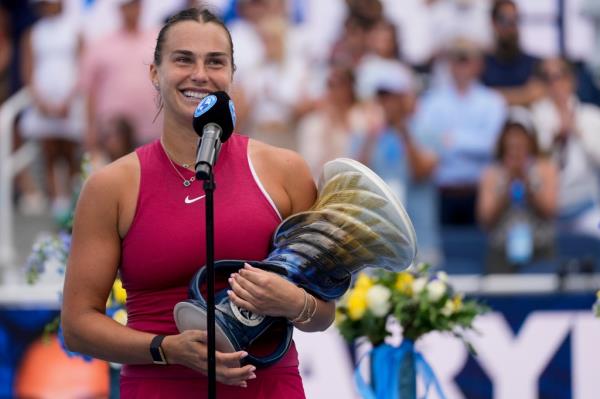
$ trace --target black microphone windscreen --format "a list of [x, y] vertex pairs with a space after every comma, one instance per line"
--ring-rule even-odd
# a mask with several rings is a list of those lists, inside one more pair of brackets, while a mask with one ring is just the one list
[[225, 91], [218, 91], [210, 94], [201, 100], [194, 113], [193, 122], [193, 127], [196, 133], [202, 138], [204, 128], [208, 123], [213, 123], [219, 126], [222, 130], [220, 141], [224, 143], [231, 135], [235, 126], [236, 120], [235, 110], [233, 102]]

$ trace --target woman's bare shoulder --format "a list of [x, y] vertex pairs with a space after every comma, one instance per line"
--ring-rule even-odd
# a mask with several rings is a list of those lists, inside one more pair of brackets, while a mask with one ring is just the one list
[[262, 175], [267, 177], [269, 181], [275, 181], [284, 189], [290, 199], [291, 205], [290, 211], [293, 213], [308, 209], [313, 203], [316, 197], [316, 190], [313, 178], [305, 161], [297, 152], [287, 149], [277, 147], [254, 140], [250, 140], [249, 147], [249, 151], [252, 162]]
[[110, 191], [114, 194], [116, 189], [126, 188], [132, 184], [134, 180], [138, 180], [140, 166], [138, 158], [135, 153], [130, 153], [93, 172], [85, 182], [85, 186], [90, 186], [97, 189]]

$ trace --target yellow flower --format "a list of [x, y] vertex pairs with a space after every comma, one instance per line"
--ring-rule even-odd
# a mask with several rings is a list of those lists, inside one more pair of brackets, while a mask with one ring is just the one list
[[346, 316], [341, 310], [337, 309], [336, 308], [335, 315], [335, 323], [336, 325], [340, 325], [342, 323], [346, 320]]
[[125, 289], [123, 288], [121, 280], [117, 278], [114, 283], [113, 286], [113, 293], [115, 301], [120, 304], [124, 304], [126, 302], [127, 294]]
[[399, 272], [396, 279], [395, 286], [396, 290], [400, 292], [408, 295], [412, 295], [412, 286], [414, 279], [413, 275], [407, 272]]
[[360, 273], [355, 283], [355, 289], [362, 290], [366, 291], [367, 290], [374, 284], [372, 279], [366, 274], [364, 273]]
[[452, 300], [453, 304], [454, 311], [457, 311], [461, 309], [463, 304], [463, 298], [462, 294], [456, 294]]
[[361, 318], [366, 310], [367, 306], [367, 301], [366, 296], [367, 290], [363, 289], [354, 289], [350, 294], [348, 300], [348, 313], [351, 320], [357, 320]]
[[127, 312], [123, 309], [118, 309], [113, 315], [113, 319], [120, 323], [120, 324], [125, 325], [127, 324]]

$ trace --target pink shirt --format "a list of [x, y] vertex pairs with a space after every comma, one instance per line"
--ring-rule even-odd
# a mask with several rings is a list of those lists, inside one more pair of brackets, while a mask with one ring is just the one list
[[[179, 302], [188, 298], [188, 286], [192, 277], [205, 263], [205, 213], [202, 182], [196, 182], [186, 188], [170, 163], [158, 140], [137, 150], [141, 166], [140, 188], [135, 215], [131, 226], [122, 243], [121, 274], [124, 287], [127, 291], [128, 326], [134, 329], [165, 335], [178, 333], [173, 317], [173, 308]], [[271, 245], [273, 232], [281, 221], [278, 212], [255, 175], [247, 154], [248, 137], [234, 134], [222, 147], [215, 169], [215, 259], [263, 260], [267, 255]], [[168, 395], [159, 397], [197, 398], [206, 393], [206, 377], [192, 370], [181, 366], [127, 365], [123, 367], [121, 391], [124, 398], [141, 397], [162, 388]], [[257, 371], [257, 380], [249, 380], [247, 389], [229, 387], [219, 384], [219, 398], [304, 398], [299, 371], [297, 353], [294, 345], [276, 365]], [[176, 165], [180, 173], [189, 179], [194, 173]], [[217, 281], [216, 291], [226, 283]], [[157, 378], [161, 382], [155, 387]]]
[[158, 109], [156, 102], [157, 93], [151, 83], [149, 75], [149, 66], [153, 61], [153, 54], [158, 32], [154, 30], [131, 33], [122, 29], [103, 38], [89, 44], [84, 54], [81, 75], [81, 85], [83, 90], [88, 93], [95, 93], [97, 122], [101, 123], [120, 115], [126, 117], [132, 124], [136, 133], [136, 140], [140, 143], [147, 143], [159, 137], [162, 123], [159, 119], [153, 123], [152, 121]]

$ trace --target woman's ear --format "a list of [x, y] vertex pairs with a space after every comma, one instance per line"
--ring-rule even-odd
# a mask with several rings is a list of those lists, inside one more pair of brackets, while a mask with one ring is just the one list
[[149, 76], [152, 83], [152, 84], [157, 91], [159, 91], [159, 82], [157, 69], [155, 65], [151, 64], [149, 67]]

